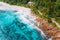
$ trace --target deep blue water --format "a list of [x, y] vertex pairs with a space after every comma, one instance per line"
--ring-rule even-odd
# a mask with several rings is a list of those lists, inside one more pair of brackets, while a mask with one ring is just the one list
[[45, 40], [45, 39], [41, 34], [36, 28], [33, 28], [34, 26], [28, 24], [28, 23], [21, 20], [16, 16], [18, 15], [13, 14], [16, 12], [9, 10], [4, 11], [0, 10], [0, 40]]

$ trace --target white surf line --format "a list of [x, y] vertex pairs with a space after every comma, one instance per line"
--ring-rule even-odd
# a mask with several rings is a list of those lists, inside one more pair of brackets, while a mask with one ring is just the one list
[[[46, 36], [42, 30], [38, 28], [35, 24], [37, 24], [37, 21], [32, 16], [29, 15], [29, 13], [27, 14], [22, 13], [21, 14], [19, 13], [20, 16], [19, 18], [21, 19], [21, 17], [24, 22], [27, 22], [30, 25], [35, 26], [30, 28], [34, 28], [37, 29], [38, 31], [40, 31], [42, 36], [46, 37]], [[20, 11], [19, 11], [20, 12]], [[47, 38], [46, 39], [47, 39]]]
[[[31, 13], [26, 13], [28, 12], [24, 13], [23, 11], [18, 11], [20, 12], [16, 12], [21, 16], [19, 17], [21, 20], [21, 17], [23, 21], [28, 23], [30, 25], [35, 26], [30, 28], [34, 28], [41, 32], [41, 35], [45, 37], [46, 37], [47, 40], [47, 38], [43, 31], [36, 26], [35, 24], [40, 24], [38, 23], [37, 22], [34, 17], [31, 16]], [[29, 12], [30, 12], [30, 11], [29, 10]]]

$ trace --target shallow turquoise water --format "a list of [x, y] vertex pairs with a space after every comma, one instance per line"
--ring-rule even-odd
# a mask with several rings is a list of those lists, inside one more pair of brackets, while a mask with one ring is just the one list
[[17, 17], [18, 16], [13, 13], [16, 13], [10, 10], [8, 10], [4, 11], [0, 10], [0, 40], [46, 40], [36, 28], [33, 28], [34, 26], [28, 24], [28, 23], [21, 20]]

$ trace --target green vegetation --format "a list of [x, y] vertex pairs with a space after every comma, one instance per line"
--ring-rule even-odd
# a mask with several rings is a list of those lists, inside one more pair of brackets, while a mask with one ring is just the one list
[[58, 17], [56, 21], [60, 24], [60, 17]]
[[[60, 0], [0, 0], [0, 1], [7, 2], [7, 3], [15, 5], [28, 7], [32, 9], [36, 15], [37, 15], [46, 19], [48, 22], [54, 24], [51, 22], [51, 18], [55, 18], [58, 23], [60, 23]], [[29, 2], [33, 2], [34, 3], [33, 6], [29, 6], [28, 3]], [[41, 16], [37, 10], [40, 10], [38, 11], [42, 12], [43, 15]], [[59, 17], [59, 18], [58, 19], [58, 17]]]

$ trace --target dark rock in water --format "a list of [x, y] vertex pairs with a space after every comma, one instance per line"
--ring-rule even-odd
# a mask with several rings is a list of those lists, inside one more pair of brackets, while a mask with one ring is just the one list
[[[30, 28], [32, 27], [34, 26], [27, 24], [29, 23], [25, 23], [21, 21], [20, 22], [20, 18], [19, 20], [16, 15], [15, 15], [13, 11], [9, 10], [5, 10], [7, 11], [0, 11], [0, 40], [45, 40], [45, 38], [40, 34], [42, 33], [38, 32], [35, 28]], [[23, 17], [23, 16], [22, 15], [22, 17]]]

